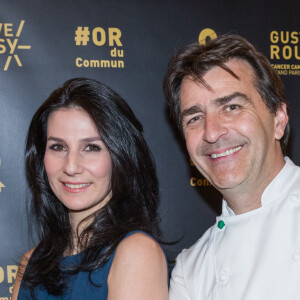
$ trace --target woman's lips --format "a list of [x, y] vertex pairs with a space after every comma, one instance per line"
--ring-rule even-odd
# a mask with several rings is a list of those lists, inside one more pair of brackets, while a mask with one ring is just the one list
[[64, 189], [69, 192], [74, 193], [78, 193], [84, 191], [90, 187], [92, 183], [88, 183], [68, 182], [61, 182]]

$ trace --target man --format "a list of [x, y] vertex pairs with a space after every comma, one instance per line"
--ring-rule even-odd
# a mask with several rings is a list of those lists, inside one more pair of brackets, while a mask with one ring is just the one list
[[282, 82], [265, 57], [247, 41], [239, 36], [230, 34], [216, 38], [205, 45], [193, 44], [182, 50], [171, 60], [164, 81], [164, 91], [174, 117], [185, 139], [188, 152], [196, 167], [224, 196], [222, 214], [214, 225], [189, 250], [184, 250], [177, 258], [170, 285], [170, 299], [207, 300], [213, 299], [238, 300], [300, 299], [300, 169], [288, 158], [283, 156], [289, 133], [287, 105]]

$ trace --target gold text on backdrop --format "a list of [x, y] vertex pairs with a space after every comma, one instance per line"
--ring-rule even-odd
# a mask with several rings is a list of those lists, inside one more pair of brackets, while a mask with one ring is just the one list
[[22, 67], [22, 64], [18, 54], [15, 54], [16, 49], [21, 50], [26, 50], [31, 49], [31, 45], [17, 45], [25, 23], [24, 19], [23, 21], [22, 19], [18, 27], [16, 34], [14, 36], [13, 29], [13, 24], [11, 23], [0, 23], [0, 34], [4, 35], [5, 39], [1, 38], [0, 39], [0, 54], [8, 54], [3, 70], [7, 71], [10, 65], [13, 56], [19, 67]]

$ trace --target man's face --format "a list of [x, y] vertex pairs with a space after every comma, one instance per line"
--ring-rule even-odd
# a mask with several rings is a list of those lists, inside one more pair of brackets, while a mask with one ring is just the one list
[[279, 141], [283, 134], [287, 119], [285, 106], [279, 109], [276, 115], [272, 114], [266, 106], [253, 84], [254, 76], [252, 69], [247, 62], [240, 60], [231, 60], [226, 64], [239, 78], [238, 80], [221, 68], [215, 67], [208, 71], [203, 78], [211, 88], [210, 89], [188, 77], [183, 80], [180, 93], [182, 125], [188, 151], [196, 167], [214, 186], [222, 192], [228, 191], [243, 192], [258, 188], [263, 184], [269, 183], [276, 175], [284, 164]]

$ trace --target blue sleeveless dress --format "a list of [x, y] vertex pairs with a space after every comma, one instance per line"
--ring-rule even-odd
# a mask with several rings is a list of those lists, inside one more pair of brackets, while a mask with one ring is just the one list
[[[89, 279], [89, 272], [80, 272], [71, 279], [64, 295], [58, 296], [49, 295], [46, 290], [42, 286], [38, 286], [35, 290], [35, 295], [37, 300], [97, 300], [107, 300], [108, 294], [108, 289], [107, 282], [108, 276], [114, 257], [116, 249], [113, 254], [108, 261], [104, 267], [96, 270], [92, 272], [91, 277], [92, 281], [97, 285], [102, 285], [99, 287], [92, 285]], [[81, 260], [83, 253], [78, 254], [74, 255], [63, 258], [62, 264], [71, 266], [69, 265], [77, 264]], [[32, 299], [31, 295], [29, 290], [23, 287], [22, 283], [18, 295], [18, 300]], [[124, 239], [128, 237], [133, 234], [142, 231], [134, 231], [127, 234]], [[153, 239], [153, 237], [149, 236], [147, 233], [143, 232], [145, 234]]]

